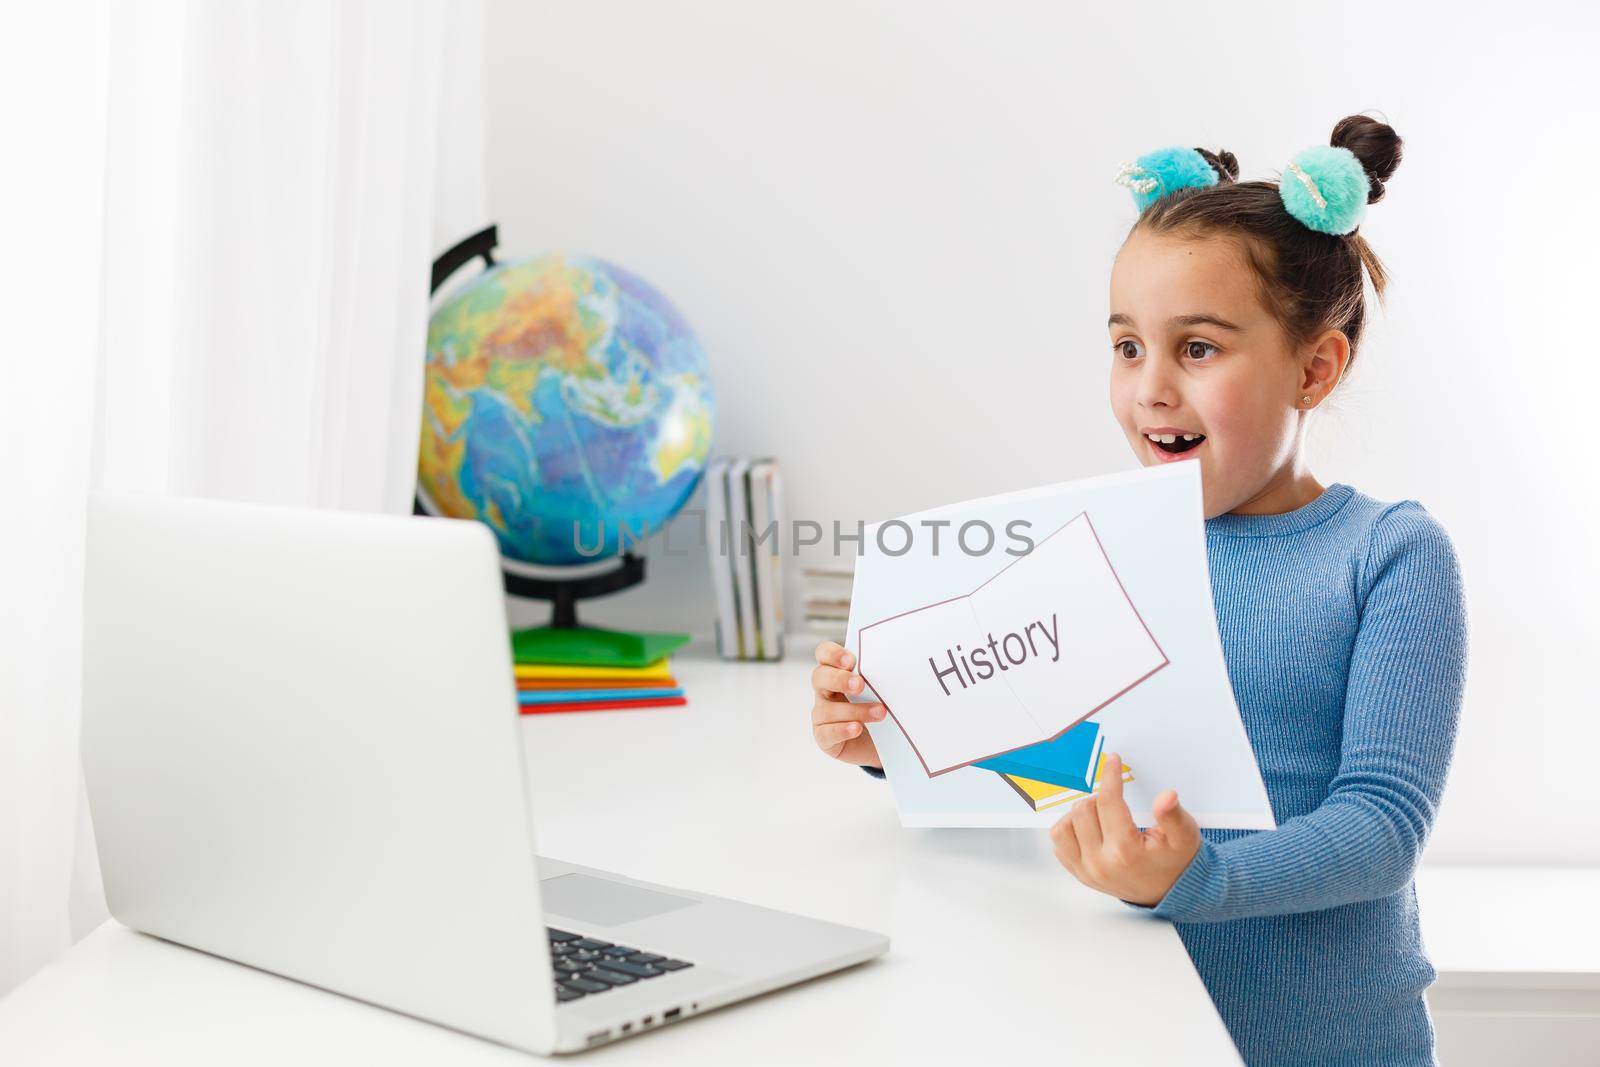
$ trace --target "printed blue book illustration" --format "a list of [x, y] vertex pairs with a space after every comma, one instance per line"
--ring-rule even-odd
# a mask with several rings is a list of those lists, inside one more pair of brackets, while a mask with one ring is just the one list
[[1085, 721], [1071, 728], [1056, 739], [1024, 747], [993, 757], [975, 762], [973, 766], [1091, 793], [1104, 741], [1099, 723]]

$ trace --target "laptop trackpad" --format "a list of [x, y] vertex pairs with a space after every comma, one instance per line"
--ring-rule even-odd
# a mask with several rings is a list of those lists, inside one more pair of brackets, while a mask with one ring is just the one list
[[570, 873], [541, 881], [542, 906], [545, 911], [599, 925], [612, 926], [633, 922], [700, 903], [700, 901], [579, 873]]

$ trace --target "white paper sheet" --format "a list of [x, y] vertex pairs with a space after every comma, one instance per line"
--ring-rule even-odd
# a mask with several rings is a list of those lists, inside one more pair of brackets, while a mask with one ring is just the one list
[[1039, 541], [1027, 555], [1009, 561], [970, 594], [861, 626], [858, 671], [891, 712], [930, 777], [1013, 749], [1051, 739], [1103, 707], [1169, 663], [1120, 584], [1085, 512]]
[[[1068, 809], [1062, 805], [1036, 812], [1000, 775], [971, 763], [1052, 738], [1091, 717], [1134, 772], [1125, 792], [1138, 823], [1151, 825], [1150, 803], [1159, 791], [1173, 787], [1203, 827], [1270, 828], [1276, 824], [1229, 685], [1214, 613], [1205, 545], [1199, 464], [1176, 463], [956, 504], [902, 517], [879, 544], [880, 523], [867, 528], [856, 570], [846, 647], [855, 652], [868, 689], [858, 701], [882, 700], [891, 717], [868, 725], [891, 782], [903, 824], [919, 826], [1049, 826]], [[990, 550], [976, 555], [960, 549], [956, 532], [980, 522], [996, 533]], [[979, 526], [967, 545], [985, 546]]]

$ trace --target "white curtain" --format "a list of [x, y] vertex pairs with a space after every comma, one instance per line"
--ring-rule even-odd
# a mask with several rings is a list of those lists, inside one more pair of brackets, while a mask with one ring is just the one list
[[46, 165], [0, 207], [12, 249], [43, 250], [4, 291], [28, 294], [20, 333], [7, 326], [0, 415], [9, 485], [0, 593], [5, 598], [0, 713], [0, 995], [105, 919], [77, 752], [83, 501], [90, 486], [403, 514], [411, 505], [418, 439], [430, 258], [485, 222], [482, 1], [88, 0], [44, 7], [53, 26], [4, 46], [35, 50], [36, 84], [4, 87], [23, 115], [70, 81], [69, 100], [53, 102], [29, 130], [47, 151], [29, 154]]

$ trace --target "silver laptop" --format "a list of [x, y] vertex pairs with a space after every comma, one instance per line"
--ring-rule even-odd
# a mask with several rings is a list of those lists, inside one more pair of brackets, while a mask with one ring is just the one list
[[82, 754], [109, 909], [131, 928], [530, 1052], [567, 1052], [630, 1036], [879, 955], [889, 946], [882, 935], [536, 856], [496, 543], [480, 523], [97, 493], [88, 506]]

